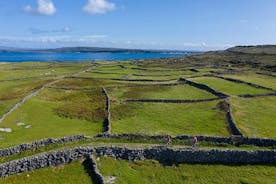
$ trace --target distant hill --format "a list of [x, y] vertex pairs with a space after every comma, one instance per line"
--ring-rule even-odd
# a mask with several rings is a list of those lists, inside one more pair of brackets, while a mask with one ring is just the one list
[[246, 53], [251, 54], [275, 54], [276, 56], [276, 45], [259, 45], [255, 46], [238, 46], [227, 49], [227, 51], [232, 52]]
[[27, 51], [36, 52], [129, 52], [133, 53], [146, 52], [152, 53], [157, 52], [166, 52], [185, 53], [191, 53], [194, 51], [188, 51], [170, 50], [156, 50], [138, 49], [130, 49], [116, 48], [112, 48], [94, 47], [66, 47], [50, 49], [26, 49], [16, 48], [4, 47], [0, 47], [0, 51], [5, 52], [29, 52]]

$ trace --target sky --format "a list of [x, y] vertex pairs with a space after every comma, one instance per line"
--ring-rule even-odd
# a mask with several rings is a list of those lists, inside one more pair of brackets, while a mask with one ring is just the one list
[[193, 50], [219, 50], [238, 45], [276, 44], [276, 0], [0, 0], [0, 46], [31, 48], [49, 48], [75, 46], [116, 47], [125, 48], [162, 49]]

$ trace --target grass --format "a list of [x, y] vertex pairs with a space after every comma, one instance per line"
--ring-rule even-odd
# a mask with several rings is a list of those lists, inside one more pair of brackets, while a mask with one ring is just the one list
[[105, 86], [114, 85], [125, 85], [122, 83], [111, 81], [104, 80], [90, 79], [72, 78], [67, 78], [58, 82], [51, 86], [56, 87], [60, 87], [77, 88], [92, 88]]
[[159, 162], [152, 160], [148, 160], [131, 162], [123, 160], [115, 160], [111, 158], [105, 157], [100, 157], [98, 164], [100, 171], [106, 179], [114, 178], [115, 183], [122, 184], [132, 183], [133, 184], [138, 184], [142, 183], [149, 184], [157, 184], [161, 183], [168, 184], [180, 184], [184, 183], [191, 184], [205, 184], [209, 183], [216, 184], [255, 184], [260, 183], [273, 184], [276, 179], [276, 166], [249, 166], [237, 166], [215, 165], [187, 164], [183, 164], [168, 166], [161, 165]]
[[[186, 134], [195, 135], [230, 136], [225, 111], [218, 101], [190, 104], [133, 103], [121, 103], [127, 99], [181, 99], [185, 100], [212, 98], [216, 97], [205, 91], [184, 84], [176, 86], [152, 86], [158, 82], [113, 81], [109, 78], [148, 79], [162, 80], [174, 78], [175, 82], [181, 76], [186, 78], [204, 75], [214, 72], [231, 73], [224, 76], [250, 82], [275, 89], [274, 78], [268, 76], [255, 74], [259, 71], [258, 66], [253, 68], [249, 65], [241, 66], [232, 62], [226, 65], [220, 55], [201, 55], [177, 59], [171, 58], [162, 60], [119, 62], [83, 62], [77, 63], [61, 62], [0, 63], [0, 80], [30, 77], [37, 77], [20, 81], [0, 82], [0, 116], [24, 96], [53, 79], [52, 75], [65, 75], [91, 68], [91, 72], [87, 72], [81, 75], [86, 76], [105, 79], [87, 79], [67, 78], [55, 83], [53, 87], [79, 88], [78, 90], [71, 90], [45, 89], [36, 97], [30, 99], [22, 106], [7, 117], [0, 127], [12, 128], [13, 132], [9, 133], [0, 132], [0, 148], [8, 147], [49, 137], [59, 138], [65, 136], [76, 134], [94, 135], [103, 131], [103, 121], [106, 116], [105, 99], [101, 87], [106, 87], [112, 99], [111, 104], [111, 113], [112, 133], [139, 133], [152, 135], [161, 134], [181, 135]], [[243, 183], [273, 183], [276, 179], [276, 166], [237, 166], [190, 164], [183, 164], [168, 166], [162, 165], [156, 161], [150, 160], [131, 162], [101, 157], [99, 161], [100, 168], [105, 177], [115, 176], [115, 183]], [[246, 136], [275, 138], [276, 132], [274, 124], [275, 97], [265, 97], [248, 99], [233, 97], [229, 100], [233, 107], [233, 113], [238, 126]], [[0, 183], [72, 183], [91, 183], [92, 181], [85, 163], [81, 161], [52, 168], [47, 168], [12, 176], [4, 179], [0, 179]], [[165, 139], [125, 138], [94, 138], [62, 144], [53, 144], [33, 150], [28, 150], [16, 155], [0, 158], [0, 163], [55, 150], [74, 148], [78, 146], [126, 146], [132, 148], [148, 148], [158, 146], [164, 146]], [[269, 91], [212, 77], [199, 77], [190, 79], [209, 85], [222, 92], [232, 95], [271, 93]], [[275, 146], [265, 148], [249, 145], [243, 145], [239, 147], [229, 144], [200, 141], [200, 149], [214, 149], [257, 150], [261, 149], [272, 150]], [[191, 148], [191, 140], [172, 140], [170, 148]], [[22, 122], [32, 127], [16, 126], [17, 122]], [[140, 85], [149, 85], [145, 87], [127, 87], [127, 85]], [[201, 60], [193, 62], [195, 58], [205, 58]], [[191, 68], [199, 70], [199, 72], [192, 72]], [[249, 60], [247, 55], [242, 60]], [[149, 70], [138, 70], [143, 67]], [[85, 90], [80, 88], [90, 88]]]
[[[102, 132], [103, 126], [103, 120], [105, 116], [105, 104], [104, 97], [100, 91], [100, 96], [96, 91], [93, 96], [88, 96], [94, 94], [91, 92], [83, 92], [67, 91], [57, 92], [50, 90], [48, 90], [43, 92], [38, 96], [27, 101], [20, 107], [5, 119], [0, 125], [0, 127], [5, 127], [12, 128], [13, 132], [11, 133], [0, 133], [5, 138], [0, 140], [0, 147], [5, 147], [19, 144], [23, 142], [29, 142], [47, 137], [60, 137], [77, 134], [95, 135], [96, 134]], [[17, 122], [22, 122], [26, 125], [31, 125], [30, 129], [24, 126], [17, 126]]]
[[79, 76], [84, 77], [98, 78], [103, 79], [110, 79], [114, 78], [123, 79], [127, 78], [127, 74], [113, 73], [109, 74], [95, 73], [87, 72]]
[[276, 90], [276, 78], [274, 77], [267, 76], [265, 75], [261, 75], [249, 73], [250, 74], [233, 75], [225, 75], [225, 77], [227, 77], [241, 80], [255, 84], [259, 85]]
[[111, 104], [111, 117], [112, 129], [113, 133], [132, 133], [155, 134], [163, 134], [167, 133], [172, 135], [193, 134], [191, 135], [197, 134], [212, 135], [229, 136], [227, 129], [227, 124], [225, 112], [221, 111], [218, 106], [216, 100], [215, 102], [211, 102], [192, 104], [173, 104], [139, 103], [126, 103], [128, 104], [120, 103], [115, 103]]
[[188, 85], [182, 84], [184, 85], [170, 86], [148, 86], [140, 87], [120, 88], [110, 88], [109, 87], [108, 92], [113, 100], [135, 99], [187, 99], [185, 100], [199, 99], [213, 98], [217, 97], [213, 95], [212, 94], [194, 87], [192, 87]]
[[0, 179], [0, 183], [11, 184], [15, 184], [25, 182], [23, 183], [34, 184], [42, 183], [45, 184], [65, 184], [63, 183], [70, 184], [89, 184], [94, 183], [92, 180], [90, 171], [88, 169], [89, 166], [83, 161], [76, 161], [66, 165], [61, 165], [56, 167], [52, 167], [40, 169], [39, 170], [31, 171], [16, 175], [11, 176], [6, 178], [2, 178]]
[[0, 70], [0, 80], [15, 79], [23, 78], [28, 77], [39, 77], [43, 78], [43, 77], [59, 75], [64, 75], [73, 73], [84, 70], [86, 69], [83, 67], [75, 66], [77, 67], [73, 67], [55, 68], [47, 68], [47, 67], [43, 69], [35, 69], [29, 68], [17, 70], [12, 69], [4, 70]]
[[262, 94], [271, 93], [271, 91], [262, 89], [255, 88], [245, 84], [241, 84], [232, 82], [222, 79], [210, 77], [198, 77], [200, 78], [196, 78], [192, 79], [193, 81], [201, 83], [208, 85], [213, 88], [221, 92], [231, 95], [252, 94]]
[[0, 91], [0, 100], [2, 101], [15, 99], [24, 97], [33, 91], [42, 87], [43, 85], [48, 83], [54, 79], [48, 78], [44, 79], [38, 80], [31, 79], [19, 81], [14, 81], [0, 82], [0, 89], [6, 89]]
[[15, 99], [11, 100], [8, 100], [0, 101], [0, 117], [2, 117], [2, 115], [9, 111], [9, 109], [13, 107], [20, 99]]
[[230, 101], [233, 107], [234, 115], [236, 121], [238, 125], [238, 126], [245, 135], [252, 137], [261, 137], [276, 138], [276, 128], [275, 124], [276, 114], [275, 116], [276, 108], [276, 98], [274, 97], [261, 97], [259, 98], [248, 99], [238, 98], [232, 98]]

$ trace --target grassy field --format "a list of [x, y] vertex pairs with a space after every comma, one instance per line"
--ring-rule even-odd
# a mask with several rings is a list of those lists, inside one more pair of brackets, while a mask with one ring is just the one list
[[222, 79], [210, 77], [200, 77], [198, 78], [193, 78], [192, 81], [193, 81], [201, 83], [208, 85], [213, 88], [221, 92], [231, 95], [252, 94], [260, 94], [271, 93], [271, 91], [262, 89], [255, 88], [245, 84], [241, 84], [232, 82]]
[[276, 138], [276, 128], [275, 124], [276, 114], [273, 112], [276, 112], [276, 98], [274, 97], [261, 97], [259, 98], [250, 99], [236, 98], [232, 98], [230, 101], [233, 107], [234, 116], [238, 126], [245, 135], [252, 137], [263, 137]]
[[161, 183], [168, 184], [205, 184], [209, 183], [216, 184], [257, 184], [259, 183], [274, 184], [276, 177], [276, 167], [270, 166], [235, 166], [217, 165], [183, 164], [168, 166], [164, 166], [156, 161], [150, 160], [131, 162], [126, 161], [122, 160], [115, 160], [111, 158], [105, 157], [101, 157], [98, 163], [100, 170], [106, 179], [112, 180], [117, 184], [129, 184], [127, 183], [138, 184], [142, 183], [149, 184], [157, 184]]
[[170, 86], [149, 86], [139, 87], [121, 88], [123, 87], [117, 88], [108, 88], [108, 92], [113, 100], [137, 99], [184, 99], [188, 100], [195, 99], [202, 99], [213, 98], [217, 97], [213, 95], [212, 94], [200, 89], [183, 84], [184, 85]]
[[42, 69], [37, 69], [27, 68], [19, 69], [15, 70], [15, 69], [4, 70], [0, 70], [0, 80], [15, 79], [23, 78], [28, 77], [38, 77], [43, 78], [43, 77], [59, 75], [64, 75], [78, 72], [83, 70], [83, 67], [78, 67], [67, 67], [61, 68], [63, 67], [53, 68], [48, 68], [46, 67]]
[[[105, 104], [104, 97], [101, 91], [82, 92], [76, 91], [65, 91], [45, 90], [38, 96], [29, 100], [4, 120], [0, 125], [0, 127], [12, 128], [13, 132], [11, 133], [0, 133], [4, 139], [0, 140], [0, 147], [5, 147], [19, 144], [23, 142], [29, 142], [47, 137], [59, 137], [77, 134], [85, 134], [90, 135], [102, 132], [103, 128], [103, 120], [105, 116]], [[19, 121], [25, 124], [22, 126], [18, 126]]]
[[[180, 76], [201, 83], [206, 84], [219, 91], [231, 95], [230, 102], [233, 108], [233, 114], [238, 126], [245, 136], [264, 138], [276, 138], [275, 120], [276, 102], [276, 97], [240, 98], [236, 96], [243, 94], [259, 94], [272, 93], [268, 90], [258, 89], [245, 84], [240, 84], [217, 78], [202, 76], [206, 74], [214, 74], [237, 79], [275, 89], [275, 58], [271, 55], [256, 55], [232, 53], [227, 51], [200, 54], [177, 58], [155, 59], [145, 61], [54, 62], [0, 63], [0, 117], [25, 96], [46, 84], [63, 76], [83, 71], [78, 78], [65, 78], [41, 91], [38, 95], [27, 100], [24, 104], [14, 111], [0, 124], [0, 128], [12, 128], [11, 134], [0, 129], [0, 149], [45, 138], [58, 138], [78, 134], [93, 136], [104, 131], [104, 121], [107, 116], [106, 101], [102, 88], [105, 87], [111, 97], [111, 134], [126, 133], [154, 135], [202, 135], [230, 137], [225, 107], [221, 100], [209, 102], [175, 104], [171, 103], [143, 103], [123, 102], [128, 99], [153, 99], [190, 100], [216, 98], [212, 94], [200, 89], [183, 84], [175, 86], [158, 86], [152, 84], [167, 84], [176, 82]], [[193, 164], [163, 165], [153, 160], [131, 162], [104, 157], [100, 157], [98, 161], [100, 171], [110, 183], [220, 183], [252, 184], [257, 183], [276, 183], [276, 167], [264, 165], [249, 165], [237, 166]], [[0, 183], [28, 183], [32, 184], [43, 183], [93, 183], [86, 161], [78, 161], [71, 164], [24, 173], [6, 178], [0, 179]], [[78, 146], [116, 146], [134, 148], [147, 148], [162, 146], [166, 143], [165, 139], [122, 137], [118, 138], [96, 137], [63, 144], [54, 144], [26, 151], [10, 156], [0, 158], [1, 163], [56, 150], [74, 148]], [[250, 145], [242, 145], [238, 146], [228, 143], [220, 143], [209, 141], [200, 141], [200, 149], [241, 150], [273, 150], [276, 146], [261, 147]], [[168, 147], [175, 148], [191, 149], [192, 140], [185, 140], [173, 139]], [[174, 80], [170, 81], [129, 81], [111, 80], [112, 78], [125, 79]], [[270, 74], [270, 76], [255, 74], [259, 72]], [[20, 78], [28, 78], [23, 80], [12, 80]]]
[[192, 104], [166, 104], [144, 103], [117, 103], [119, 104], [113, 103], [111, 106], [111, 122], [113, 127], [112, 130], [115, 133], [132, 133], [155, 134], [163, 134], [168, 133], [173, 135], [192, 134], [217, 135], [225, 136], [229, 136], [227, 129], [227, 124], [225, 112], [221, 111], [218, 106], [218, 101], [211, 102]]
[[255, 84], [259, 85], [276, 90], [276, 79], [275, 77], [265, 76], [267, 75], [262, 75], [250, 73], [249, 74], [231, 75], [225, 75], [225, 77], [227, 77], [241, 80]]
[[16, 175], [11, 176], [7, 178], [2, 178], [0, 179], [0, 183], [11, 184], [25, 183], [32, 184], [66, 184], [89, 184], [94, 183], [90, 175], [90, 171], [88, 169], [89, 166], [83, 161], [77, 161], [66, 165], [62, 165], [55, 167], [45, 168], [34, 171], [26, 172], [22, 174]]

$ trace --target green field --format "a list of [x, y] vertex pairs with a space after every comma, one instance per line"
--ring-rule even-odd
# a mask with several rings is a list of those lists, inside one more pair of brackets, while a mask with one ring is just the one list
[[182, 84], [184, 85], [170, 86], [159, 86], [155, 85], [154, 87], [153, 85], [138, 87], [140, 86], [134, 87], [130, 87], [108, 88], [108, 92], [113, 100], [117, 100], [117, 101], [121, 100], [130, 99], [173, 99], [171, 100], [182, 99], [187, 100], [200, 99], [215, 98], [217, 97], [212, 94], [207, 92], [188, 85]]
[[[0, 157], [0, 164], [48, 152], [85, 146], [116, 146], [137, 149], [162, 147], [205, 150], [216, 149], [226, 151], [230, 149], [242, 151], [264, 150], [269, 151], [275, 150], [275, 145], [265, 146], [246, 144], [237, 145], [230, 142], [217, 142], [213, 140], [201, 140], [197, 148], [192, 148], [192, 139], [181, 139], [174, 136], [183, 135], [197, 135], [218, 136], [226, 138], [232, 137], [227, 118], [227, 106], [223, 99], [205, 102], [187, 103], [127, 102], [126, 100], [135, 99], [194, 100], [216, 98], [218, 97], [204, 90], [186, 84], [170, 85], [174, 83], [179, 83], [179, 77], [183, 77], [193, 81], [207, 85], [223, 93], [230, 95], [229, 102], [233, 110], [233, 116], [238, 127], [245, 136], [251, 137], [276, 139], [276, 128], [275, 124], [276, 100], [275, 96], [265, 97], [243, 98], [237, 96], [244, 94], [263, 94], [272, 93], [272, 90], [259, 89], [246, 84], [232, 82], [215, 77], [222, 76], [237, 79], [270, 88], [276, 89], [275, 82], [275, 56], [263, 54], [239, 53], [225, 51], [196, 54], [185, 57], [128, 61], [69, 62], [42, 62], [0, 63], [0, 118], [25, 97], [44, 86], [37, 96], [31, 97], [7, 116], [0, 125], [0, 149], [48, 138], [59, 138], [79, 134], [86, 135], [86, 139], [60, 144], [48, 144], [36, 149], [28, 149], [13, 155]], [[186, 183], [190, 184], [216, 183], [220, 184], [229, 183], [245, 184], [266, 183], [271, 184], [276, 182], [276, 165], [244, 165], [195, 164], [181, 163], [174, 165], [167, 163], [160, 163], [156, 160], [146, 160], [133, 162], [105, 157], [98, 157], [97, 161], [99, 168], [107, 183], [165, 183]], [[49, 183], [94, 183], [86, 161], [80, 160], [70, 164], [36, 170], [0, 179], [0, 183], [9, 184], [28, 183], [32, 184]], [[104, 86], [111, 99], [111, 137], [108, 136], [106, 120], [108, 116], [106, 97], [103, 91]], [[144, 137], [140, 135], [133, 135], [115, 136], [122, 133], [153, 135], [159, 135], [155, 137]], [[165, 133], [174, 137], [168, 146], [164, 138]], [[13, 132], [6, 132], [9, 127]]]
[[176, 135], [191, 134], [214, 135], [229, 136], [227, 129], [227, 124], [225, 112], [221, 111], [217, 104], [218, 104], [218, 100], [213, 102], [211, 102], [192, 104], [169, 104], [147, 103], [113, 103], [111, 109], [111, 121], [113, 128], [113, 133], [132, 133], [155, 134], [169, 134]]
[[115, 184], [129, 184], [127, 183], [138, 184], [142, 183], [149, 184], [157, 184], [161, 183], [168, 184], [205, 184], [210, 183], [215, 184], [219, 184], [223, 183], [228, 184], [244, 184], [246, 183], [255, 184], [259, 183], [274, 184], [276, 177], [276, 167], [270, 166], [233, 166], [219, 165], [181, 164], [177, 165], [167, 166], [162, 165], [156, 161], [150, 160], [131, 162], [126, 161], [122, 160], [115, 160], [111, 158], [101, 157], [98, 163], [100, 170], [105, 178], [114, 181]]
[[[13, 132], [11, 133], [0, 133], [4, 139], [0, 140], [0, 147], [5, 147], [19, 144], [23, 142], [29, 142], [44, 138], [53, 137], [59, 137], [78, 134], [94, 135], [101, 132], [103, 128], [103, 121], [105, 114], [104, 97], [100, 89], [98, 90], [85, 92], [73, 91], [58, 91], [49, 89], [44, 91], [37, 96], [29, 100], [10, 115], [0, 124], [0, 128], [12, 128]], [[21, 127], [16, 124], [21, 122], [25, 124]], [[32, 127], [25, 128], [30, 125]]]
[[276, 112], [276, 98], [274, 97], [259, 97], [261, 98], [248, 99], [238, 98], [234, 98], [230, 100], [231, 105], [232, 104], [234, 112], [234, 116], [238, 125], [238, 126], [245, 135], [252, 137], [261, 137], [276, 138], [276, 128], [275, 124], [276, 114], [273, 112]]
[[276, 78], [264, 75], [255, 74], [249, 73], [250, 74], [229, 75], [225, 75], [225, 77], [227, 77], [237, 79], [248, 82], [259, 85], [276, 90]]
[[251, 94], [262, 94], [271, 93], [271, 91], [262, 89], [255, 88], [245, 84], [241, 84], [232, 82], [222, 79], [210, 77], [202, 77], [198, 78], [195, 78], [191, 80], [200, 83], [202, 83], [208, 85], [213, 88], [221, 92], [231, 95]]
[[66, 184], [89, 184], [94, 183], [90, 175], [90, 171], [86, 168], [88, 168], [87, 164], [82, 161], [77, 161], [66, 165], [62, 165], [55, 167], [45, 168], [34, 171], [26, 172], [22, 174], [11, 176], [7, 178], [0, 178], [0, 183], [11, 184], [25, 183], [32, 184]]

